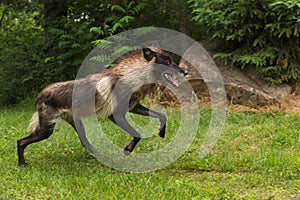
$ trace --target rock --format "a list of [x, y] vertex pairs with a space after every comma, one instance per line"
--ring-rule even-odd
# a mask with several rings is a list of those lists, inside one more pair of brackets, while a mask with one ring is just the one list
[[[266, 83], [259, 79], [255, 72], [255, 69], [251, 67], [243, 70], [238, 68], [230, 67], [228, 66], [218, 65], [218, 69], [221, 76], [223, 80], [225, 88], [228, 101], [233, 104], [238, 104], [247, 106], [256, 107], [268, 105], [273, 104], [278, 104], [287, 96], [291, 93], [292, 87], [286, 84], [270, 84]], [[209, 65], [211, 64], [206, 60], [201, 59], [197, 58], [188, 58], [189, 62], [194, 63], [194, 67], [183, 59], [180, 61], [179, 65], [183, 68], [189, 71], [187, 78], [194, 90], [198, 98], [201, 99], [210, 96], [207, 87], [207, 85], [214, 83], [215, 78], [218, 74], [215, 69], [211, 70]], [[201, 75], [198, 71], [195, 67], [200, 68]], [[195, 61], [191, 60], [192, 59], [196, 59]]]

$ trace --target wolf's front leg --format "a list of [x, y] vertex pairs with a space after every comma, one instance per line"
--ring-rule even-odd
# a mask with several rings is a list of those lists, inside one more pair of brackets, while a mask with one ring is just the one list
[[125, 146], [124, 151], [124, 155], [128, 155], [132, 152], [139, 141], [140, 141], [141, 137], [139, 133], [131, 126], [125, 117], [125, 114], [119, 114], [115, 113], [109, 117], [109, 119], [121, 128], [126, 132], [132, 136], [133, 136], [133, 138], [129, 144]]
[[155, 117], [153, 118], [158, 118], [160, 121], [159, 135], [162, 139], [163, 138], [165, 137], [166, 125], [166, 118], [165, 114], [151, 110], [152, 109], [147, 108], [140, 104], [137, 104], [130, 112], [141, 115], [146, 116]]
[[72, 119], [64, 119], [74, 128], [78, 135], [82, 145], [92, 154], [95, 154], [96, 152], [90, 143], [86, 136], [86, 134], [84, 126], [81, 119], [79, 118], [75, 119], [71, 118]]

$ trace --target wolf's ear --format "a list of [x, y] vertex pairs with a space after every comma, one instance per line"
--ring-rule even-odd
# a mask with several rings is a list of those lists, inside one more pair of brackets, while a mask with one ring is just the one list
[[157, 56], [157, 53], [153, 51], [149, 48], [144, 46], [143, 49], [144, 58], [148, 61], [150, 61], [155, 57]]

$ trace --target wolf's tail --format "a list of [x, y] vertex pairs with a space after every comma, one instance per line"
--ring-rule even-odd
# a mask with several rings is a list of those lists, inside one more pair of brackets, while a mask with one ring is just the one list
[[35, 111], [33, 115], [32, 115], [28, 129], [29, 132], [32, 133], [35, 131], [39, 124], [39, 120], [38, 113], [36, 110], [36, 113]]

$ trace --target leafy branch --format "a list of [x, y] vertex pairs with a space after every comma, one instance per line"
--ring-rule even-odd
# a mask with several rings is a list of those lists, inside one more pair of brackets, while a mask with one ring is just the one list
[[237, 0], [233, 1], [223, 0], [191, 0], [188, 2], [192, 5], [194, 16], [193, 20], [203, 27], [206, 27], [206, 33], [220, 44], [217, 49], [218, 53], [214, 57], [219, 58], [228, 64], [235, 66], [242, 67], [256, 66], [257, 72], [265, 81], [273, 83], [290, 82], [294, 82], [300, 79], [300, 4], [298, 0], [291, 0], [287, 1], [277, 0], [264, 0], [260, 1], [250, 0]]

